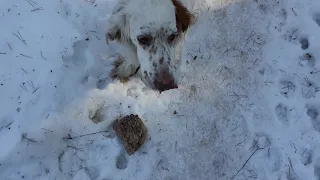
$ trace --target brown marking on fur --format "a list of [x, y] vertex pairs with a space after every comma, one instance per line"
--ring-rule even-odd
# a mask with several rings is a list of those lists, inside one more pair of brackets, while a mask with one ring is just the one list
[[180, 1], [181, 0], [172, 0], [172, 2], [175, 7], [176, 13], [175, 11], [176, 17], [176, 19], [177, 27], [179, 31], [186, 32], [186, 31], [193, 22], [194, 21], [194, 17], [188, 10]]

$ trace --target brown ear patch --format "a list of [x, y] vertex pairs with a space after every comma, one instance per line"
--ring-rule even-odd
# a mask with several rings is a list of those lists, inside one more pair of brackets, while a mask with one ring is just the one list
[[178, 30], [184, 32], [186, 31], [193, 22], [194, 17], [188, 10], [180, 1], [181, 0], [172, 0], [172, 2], [175, 7], [176, 13], [175, 11], [176, 17], [176, 21]]

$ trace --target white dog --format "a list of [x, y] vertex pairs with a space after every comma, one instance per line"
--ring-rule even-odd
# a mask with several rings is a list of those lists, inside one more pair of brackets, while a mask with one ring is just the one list
[[139, 72], [144, 83], [150, 87], [159, 90], [160, 92], [171, 89], [176, 88], [179, 77], [180, 53], [180, 47], [185, 33], [189, 27], [193, 22], [193, 16], [183, 4], [178, 0], [119, 0], [109, 20], [109, 25], [106, 35], [107, 44], [109, 40], [116, 40], [121, 44], [125, 45], [129, 50], [129, 55], [125, 55], [121, 54], [121, 59], [115, 63], [115, 67], [111, 75], [114, 78], [118, 78], [121, 80], [127, 79], [131, 76]]

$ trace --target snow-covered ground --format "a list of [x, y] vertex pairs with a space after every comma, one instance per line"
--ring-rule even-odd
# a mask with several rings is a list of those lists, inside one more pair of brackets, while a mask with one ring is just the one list
[[[241, 180], [257, 179], [262, 180], [320, 180], [320, 0], [197, 0], [193, 9], [197, 16], [197, 21], [187, 34], [183, 58], [184, 79], [178, 89], [158, 93], [146, 88], [138, 78], [133, 78], [126, 84], [111, 80], [109, 75], [115, 55], [116, 44], [106, 45], [104, 37], [108, 17], [117, 0], [1, 0], [0, 7], [0, 179], [9, 180], [24, 179], [62, 180], [66, 179], [85, 180], [222, 180], [230, 179]], [[127, 155], [109, 126], [115, 119], [131, 113], [138, 114], [145, 121], [150, 138], [138, 152], [131, 156]]]

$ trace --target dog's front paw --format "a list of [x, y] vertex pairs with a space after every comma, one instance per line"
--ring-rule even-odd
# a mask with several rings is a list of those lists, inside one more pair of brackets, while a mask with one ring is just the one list
[[120, 30], [118, 30], [110, 29], [110, 31], [109, 29], [105, 35], [107, 45], [108, 43], [109, 45], [109, 41], [115, 41], [113, 40], [120, 41], [121, 37], [121, 35]]
[[135, 75], [139, 69], [139, 65], [138, 67], [132, 64], [130, 64], [125, 61], [124, 61], [122, 57], [119, 57], [118, 59], [114, 61], [114, 67], [111, 72], [110, 75], [112, 79], [118, 79], [123, 83], [127, 82], [131, 76]]

